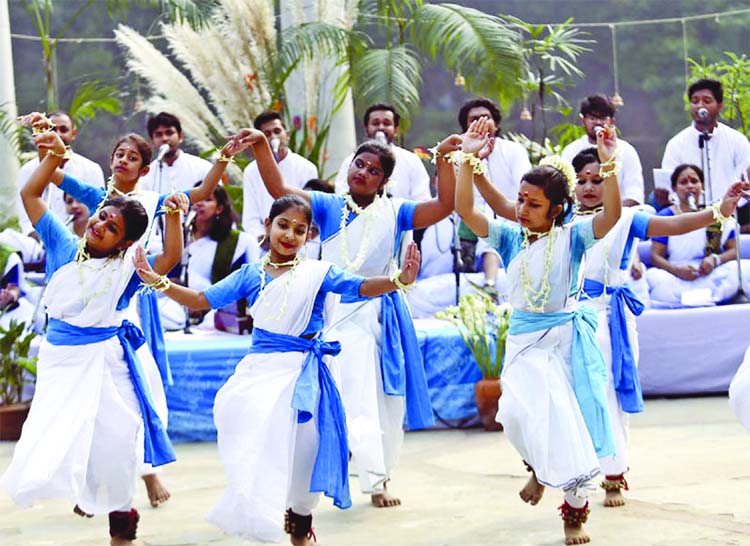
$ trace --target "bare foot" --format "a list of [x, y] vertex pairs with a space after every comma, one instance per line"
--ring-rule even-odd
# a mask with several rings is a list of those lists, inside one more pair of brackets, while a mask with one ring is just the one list
[[298, 537], [290, 536], [290, 541], [293, 546], [312, 546], [316, 544], [316, 541], [314, 533], [310, 533], [312, 535], [299, 538]]
[[572, 524], [564, 523], [564, 527], [565, 541], [566, 545], [575, 545], [588, 543], [591, 539], [585, 531], [582, 524]]
[[532, 506], [538, 504], [542, 497], [545, 489], [545, 487], [537, 481], [535, 473], [532, 471], [530, 478], [519, 494], [523, 501], [528, 503]]
[[384, 489], [382, 493], [371, 494], [371, 501], [373, 505], [380, 508], [397, 506], [401, 505], [401, 501], [399, 498], [392, 495], [390, 493], [387, 489], [387, 487], [384, 483]]
[[142, 478], [146, 486], [148, 496], [151, 506], [155, 508], [169, 499], [171, 495], [169, 491], [164, 486], [160, 480], [158, 474], [150, 474], [142, 476]]
[[135, 546], [137, 542], [117, 537], [111, 537], [110, 542], [110, 546]]
[[625, 505], [626, 502], [624, 497], [622, 494], [620, 489], [613, 490], [606, 490], [605, 493], [604, 507], [617, 507]]
[[75, 505], [73, 512], [77, 515], [82, 517], [91, 518], [93, 517], [93, 514], [90, 514], [83, 511], [82, 510], [78, 505]]

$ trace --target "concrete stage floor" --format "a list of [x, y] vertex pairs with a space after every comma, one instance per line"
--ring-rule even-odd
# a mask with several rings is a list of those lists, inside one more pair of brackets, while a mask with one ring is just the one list
[[[562, 524], [556, 509], [562, 498], [560, 491], [548, 490], [539, 506], [531, 507], [521, 502], [517, 494], [527, 478], [522, 463], [503, 434], [470, 429], [407, 433], [400, 465], [392, 483], [392, 491], [402, 496], [402, 507], [378, 510], [370, 505], [368, 497], [353, 491], [354, 506], [348, 511], [337, 510], [324, 498], [314, 518], [319, 544], [327, 546], [549, 546], [562, 544]], [[726, 396], [647, 401], [647, 411], [631, 419], [631, 471], [628, 476], [631, 487], [626, 508], [603, 508], [603, 491], [599, 489], [592, 496], [592, 512], [587, 527], [594, 544], [612, 546], [679, 546], [750, 545], [750, 438], [729, 409]], [[252, 543], [224, 535], [205, 521], [204, 515], [219, 496], [225, 481], [214, 443], [177, 445], [178, 462], [165, 469], [162, 477], [174, 497], [158, 509], [149, 508], [143, 487], [139, 487], [135, 505], [142, 512], [138, 545], [175, 546], [199, 545], [226, 546]], [[0, 543], [4, 546], [96, 546], [108, 543], [106, 516], [87, 520], [74, 516], [68, 503], [51, 500], [26, 511], [16, 508], [5, 493], [0, 492]], [[0, 441], [0, 470], [8, 465], [14, 444]]]

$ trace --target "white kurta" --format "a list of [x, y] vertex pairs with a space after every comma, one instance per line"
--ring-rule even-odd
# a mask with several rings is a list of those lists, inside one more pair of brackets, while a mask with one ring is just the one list
[[[245, 168], [243, 175], [243, 201], [242, 224], [243, 229], [257, 239], [265, 233], [264, 220], [268, 217], [271, 206], [274, 200], [268, 192], [261, 178], [256, 160]], [[318, 172], [316, 166], [305, 158], [293, 152], [289, 151], [285, 158], [277, 164], [285, 183], [301, 189], [309, 180], [318, 178]]]
[[149, 171], [138, 183], [143, 190], [156, 192], [162, 194], [192, 189], [196, 184], [204, 179], [212, 167], [211, 163], [204, 159], [187, 153], [181, 150], [177, 158], [172, 165], [162, 162], [160, 167], [159, 162], [155, 160], [151, 162]]
[[[114, 337], [105, 341], [77, 346], [57, 346], [44, 341], [40, 348], [35, 396], [20, 440], [16, 446], [13, 459], [2, 479], [2, 484], [16, 503], [26, 506], [45, 498], [64, 498], [90, 514], [104, 514], [129, 507], [133, 496], [138, 465], [143, 459], [143, 421], [119, 340]], [[72, 262], [61, 267], [50, 280], [44, 299], [49, 316], [80, 327], [104, 327], [120, 325], [123, 314], [114, 311], [122, 290], [133, 272], [131, 251], [122, 259], [93, 259], [80, 264]]]

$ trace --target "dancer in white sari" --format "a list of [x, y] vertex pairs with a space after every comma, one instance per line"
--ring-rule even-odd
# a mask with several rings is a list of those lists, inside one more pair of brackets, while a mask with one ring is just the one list
[[601, 169], [605, 178], [604, 209], [587, 221], [562, 226], [575, 176], [571, 166], [557, 157], [524, 175], [516, 203], [512, 202], [493, 188], [479, 187], [486, 200], [500, 216], [519, 221], [516, 225], [490, 220], [473, 207], [472, 169], [476, 169], [476, 155], [487, 140], [487, 123], [484, 117], [473, 124], [463, 138], [456, 194], [456, 210], [471, 229], [497, 249], [506, 265], [513, 313], [507, 341], [505, 363], [502, 374], [503, 395], [500, 399], [497, 418], [504, 426], [506, 435], [523, 457], [533, 475], [520, 494], [524, 501], [535, 504], [541, 499], [545, 485], [565, 490], [565, 501], [561, 507], [566, 544], [582, 544], [590, 540], [583, 527], [588, 515], [587, 489], [591, 478], [599, 472], [598, 457], [614, 454], [614, 448], [606, 402], [606, 374], [601, 354], [595, 340], [596, 316], [590, 308], [579, 306], [573, 296], [578, 292], [583, 254], [597, 239], [604, 237], [620, 217], [621, 205], [614, 158], [616, 139], [614, 128], [608, 128], [599, 135], [600, 154], [610, 160]]
[[[650, 215], [631, 208], [623, 208], [621, 217], [609, 233], [586, 253], [582, 299], [597, 311], [598, 321], [596, 337], [603, 355], [607, 373], [607, 399], [615, 444], [615, 454], [599, 460], [604, 479], [600, 486], [606, 491], [605, 506], [620, 506], [626, 503], [620, 490], [629, 488], [623, 474], [629, 470], [628, 455], [628, 414], [644, 411], [644, 404], [637, 369], [639, 352], [635, 317], [641, 313], [644, 307], [629, 286], [631, 266], [637, 241], [653, 236], [675, 235], [706, 227], [716, 221], [716, 217], [729, 217], [735, 208], [741, 192], [748, 184], [738, 183], [731, 187], [715, 214], [713, 209], [667, 217]], [[576, 195], [577, 203], [572, 221], [584, 221], [601, 209], [603, 200], [602, 178], [599, 173], [601, 165], [595, 147], [580, 152], [572, 161], [577, 175]]]
[[[63, 141], [52, 131], [34, 137], [45, 157], [22, 191], [22, 198], [29, 217], [47, 248], [47, 274], [50, 280], [44, 298], [49, 320], [47, 336], [40, 348], [36, 389], [29, 416], [1, 484], [18, 504], [28, 506], [40, 499], [62, 497], [76, 505], [75, 512], [81, 515], [109, 514], [111, 544], [130, 544], [135, 537], [139, 513], [131, 508], [136, 472], [141, 461], [158, 466], [175, 460], [165, 428], [155, 409], [142, 367], [135, 352], [146, 341], [138, 328], [123, 318], [121, 301], [132, 296], [139, 284], [133, 270], [131, 245], [145, 233], [149, 219], [141, 203], [127, 198], [108, 199], [90, 220], [84, 237], [80, 241], [48, 211], [41, 194], [65, 152]], [[182, 200], [176, 196], [165, 199], [165, 206], [179, 214], [169, 214], [165, 253], [152, 258], [153, 267], [164, 273], [178, 261], [182, 246], [179, 210]], [[122, 164], [128, 172], [139, 170], [143, 160], [131, 142], [119, 142], [115, 153], [131, 157]]]
[[[346, 408], [352, 463], [358, 472], [362, 493], [369, 493], [374, 506], [387, 507], [400, 504], [400, 499], [391, 495], [386, 486], [397, 463], [403, 438], [404, 413], [409, 429], [431, 427], [434, 421], [421, 354], [410, 314], [401, 293], [394, 293], [365, 303], [355, 302], [344, 298], [336, 316], [335, 334], [342, 342], [342, 394]], [[348, 172], [349, 194], [340, 195], [304, 191], [284, 183], [264, 134], [251, 129], [244, 129], [234, 137], [243, 145], [252, 145], [262, 178], [270, 194], [276, 198], [293, 192], [312, 204], [314, 220], [320, 230], [323, 258], [352, 273], [366, 275], [387, 275], [393, 272], [404, 239], [410, 230], [429, 226], [448, 216], [453, 206], [454, 173], [452, 166], [442, 159], [438, 162], [438, 197], [424, 202], [388, 198], [384, 189], [396, 161], [389, 148], [373, 141], [362, 144], [355, 153]], [[445, 139], [438, 147], [442, 155], [455, 149], [460, 137], [454, 135]]]
[[[58, 168], [51, 180], [64, 191], [86, 205], [93, 216], [107, 197], [122, 195], [138, 200], [145, 207], [149, 220], [149, 227], [144, 237], [146, 246], [151, 238], [158, 217], [164, 213], [163, 204], [168, 195], [139, 188], [139, 180], [148, 173], [151, 154], [150, 145], [139, 135], [131, 133], [120, 139], [116, 144], [111, 159], [112, 176], [107, 188], [88, 185], [66, 174]], [[135, 299], [132, 293], [118, 302], [118, 310], [127, 310], [127, 318], [143, 329], [147, 344], [140, 350], [141, 363], [147, 376], [154, 404], [165, 427], [169, 421], [165, 388], [172, 384], [172, 380], [165, 347], [162, 326], [155, 292], [137, 294]], [[186, 202], [197, 203], [211, 196], [222, 176], [231, 157], [242, 149], [231, 139], [224, 147], [205, 179], [195, 188], [177, 193], [187, 197]], [[151, 505], [156, 507], [170, 498], [170, 494], [159, 478], [158, 471], [145, 463], [139, 473], [144, 480]], [[125, 155], [116, 153], [117, 147], [127, 141], [142, 160], [142, 167], [134, 172], [124, 169]], [[28, 122], [38, 125], [44, 121], [39, 114], [31, 114]]]
[[193, 309], [219, 308], [243, 297], [247, 298], [254, 321], [251, 352], [238, 364], [235, 373], [217, 394], [214, 410], [220, 456], [228, 476], [228, 487], [207, 518], [227, 532], [255, 540], [279, 541], [282, 531], [282, 515], [286, 509], [285, 527], [293, 545], [312, 545], [312, 510], [317, 506], [321, 492], [332, 498], [339, 509], [351, 506], [348, 485], [348, 448], [344, 410], [335, 379], [338, 374], [331, 357], [339, 353], [340, 343], [322, 337], [330, 310], [326, 305], [328, 294], [340, 294], [351, 299], [372, 298], [401, 288], [417, 279], [420, 255], [413, 243], [407, 248], [403, 271], [388, 277], [365, 278], [347, 273], [325, 261], [301, 261], [298, 254], [307, 240], [313, 215], [307, 202], [291, 194], [276, 200], [265, 223], [271, 251], [257, 264], [247, 264], [203, 292], [170, 284], [150, 271], [140, 250], [137, 269], [144, 281], [160, 287], [167, 296]]

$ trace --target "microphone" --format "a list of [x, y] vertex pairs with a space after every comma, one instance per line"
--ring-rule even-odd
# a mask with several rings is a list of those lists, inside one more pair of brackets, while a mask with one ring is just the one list
[[603, 126], [599, 125], [598, 125], [594, 127], [594, 131], [597, 138], [599, 137], [601, 133], [605, 131], [605, 129]]
[[278, 156], [279, 151], [281, 143], [280, 139], [276, 137], [275, 137], [270, 140], [270, 145], [274, 155]]
[[160, 162], [164, 159], [165, 155], [169, 152], [170, 148], [169, 144], [165, 143], [163, 143], [159, 148], [156, 159], [156, 161]]
[[378, 130], [375, 134], [375, 140], [381, 144], [386, 145], [387, 145], [387, 139], [385, 133], [382, 131]]
[[697, 110], [697, 113], [699, 117], [702, 121], [706, 121], [709, 117], [709, 113], [707, 109], [703, 107], [702, 107]]
[[689, 207], [691, 211], [697, 211], [698, 209], [695, 196], [694, 197], [693, 193], [688, 193], [687, 196], [686, 200], [687, 198], [688, 207]]
[[189, 211], [189, 212], [186, 217], [185, 222], [185, 226], [187, 227], [191, 226], [194, 222], [197, 214], [196, 210], [194, 208]]

